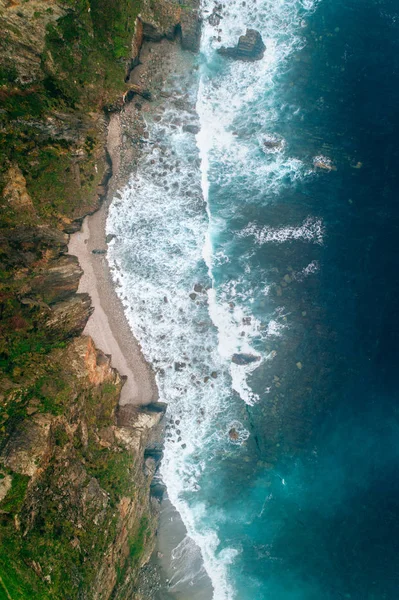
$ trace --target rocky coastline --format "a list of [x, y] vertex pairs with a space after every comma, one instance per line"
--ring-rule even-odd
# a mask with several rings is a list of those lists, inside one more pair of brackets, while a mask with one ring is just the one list
[[[69, 235], [79, 231], [86, 216], [96, 213], [104, 245], [90, 249], [90, 259], [102, 268], [106, 241], [103, 226], [108, 200], [130, 175], [125, 166], [139, 154], [142, 105], [155, 94], [162, 75], [159, 66], [141, 67], [140, 53], [144, 41], [178, 40], [184, 49], [198, 50], [200, 23], [196, 1], [184, 6], [173, 2], [113, 2], [25, 2], [0, 0], [0, 23], [7, 36], [1, 43], [0, 80], [1, 161], [0, 178], [0, 426], [0, 514], [1, 520], [0, 589], [7, 597], [28, 598], [140, 599], [137, 589], [141, 569], [153, 551], [159, 502], [149, 489], [161, 454], [160, 429], [165, 406], [157, 402], [153, 378], [136, 344], [134, 354], [140, 366], [135, 363], [131, 373], [119, 373], [114, 367], [115, 360], [94, 336], [84, 335], [101, 307], [81, 288], [84, 277], [79, 260], [68, 251]], [[131, 121], [135, 139], [120, 142], [113, 135], [124, 118]], [[140, 392], [133, 397], [132, 372]], [[120, 355], [126, 359], [123, 343], [119, 338]]]

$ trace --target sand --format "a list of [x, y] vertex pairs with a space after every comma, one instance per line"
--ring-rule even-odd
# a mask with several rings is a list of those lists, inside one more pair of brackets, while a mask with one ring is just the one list
[[123, 376], [128, 377], [122, 389], [120, 404], [148, 404], [157, 400], [158, 395], [153, 371], [144, 358], [139, 344], [132, 334], [120, 300], [116, 293], [105, 254], [93, 254], [92, 250], [107, 251], [105, 228], [108, 209], [117, 185], [121, 186], [125, 182], [119, 170], [120, 160], [119, 152], [120, 146], [120, 115], [112, 115], [108, 131], [108, 151], [111, 157], [113, 166], [113, 176], [111, 180], [107, 197], [99, 211], [85, 218], [81, 230], [70, 237], [69, 253], [78, 257], [83, 273], [79, 285], [78, 292], [87, 292], [91, 297], [94, 311], [87, 324], [83, 333], [92, 337], [97, 347], [111, 356], [111, 364]]

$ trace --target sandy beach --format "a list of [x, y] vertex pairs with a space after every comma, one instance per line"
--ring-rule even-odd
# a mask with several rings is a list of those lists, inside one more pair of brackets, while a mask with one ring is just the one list
[[97, 347], [112, 356], [112, 366], [127, 378], [121, 394], [120, 404], [148, 404], [157, 400], [157, 391], [154, 375], [151, 368], [145, 360], [138, 343], [133, 336], [125, 316], [122, 304], [116, 293], [105, 255], [107, 247], [105, 229], [108, 207], [117, 190], [116, 186], [121, 186], [124, 180], [120, 172], [120, 142], [121, 134], [120, 115], [116, 114], [111, 117], [108, 133], [108, 151], [111, 157], [113, 168], [113, 174], [106, 199], [99, 211], [85, 218], [81, 230], [71, 236], [69, 246], [69, 253], [78, 257], [83, 273], [80, 282], [78, 292], [87, 292], [91, 297], [94, 311], [87, 324], [84, 333], [92, 337]]
[[[70, 236], [69, 253], [78, 257], [83, 273], [80, 282], [78, 292], [86, 292], [91, 296], [94, 312], [87, 323], [84, 333], [92, 337], [97, 347], [112, 356], [112, 365], [127, 379], [122, 391], [120, 404], [148, 404], [157, 400], [158, 396], [154, 374], [150, 365], [145, 361], [138, 342], [134, 337], [125, 316], [122, 304], [116, 293], [106, 257], [107, 246], [105, 230], [109, 204], [127, 184], [139, 160], [145, 131], [144, 114], [152, 110], [152, 103], [135, 94], [133, 101], [126, 104], [121, 112], [113, 113], [110, 118], [107, 136], [107, 149], [112, 165], [112, 176], [109, 182], [106, 197], [100, 209], [95, 213], [85, 218], [81, 230]], [[165, 40], [160, 43], [145, 42], [141, 51], [140, 64], [132, 71], [130, 83], [149, 91], [155, 99], [160, 95], [165, 78], [176, 66], [172, 57], [176, 54], [177, 43]]]

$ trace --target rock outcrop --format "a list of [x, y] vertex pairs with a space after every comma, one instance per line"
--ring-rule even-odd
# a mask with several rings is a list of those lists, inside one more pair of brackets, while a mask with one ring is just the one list
[[232, 355], [232, 359], [231, 359], [234, 364], [241, 365], [247, 365], [256, 362], [260, 360], [260, 357], [256, 355], [245, 353], [236, 353]]
[[[122, 382], [120, 376], [110, 365], [110, 358], [96, 349], [90, 338], [80, 337], [71, 342], [65, 350], [54, 350], [46, 361], [46, 368], [58, 374], [55, 382], [42, 375], [35, 383], [35, 396], [21, 389], [20, 405], [29, 417], [20, 421], [8, 438], [0, 454], [0, 468], [5, 480], [2, 490], [1, 508], [3, 517], [2, 533], [23, 549], [25, 562], [31, 565], [38, 578], [33, 580], [34, 588], [44, 598], [63, 598], [65, 588], [70, 598], [89, 598], [98, 599], [131, 597], [139, 568], [151, 553], [157, 513], [149, 498], [149, 488], [153, 474], [144, 470], [143, 458], [152, 428], [162, 420], [164, 410], [156, 412], [138, 409], [119, 427], [117, 419], [118, 400]], [[117, 589], [118, 578], [123, 574], [123, 595]], [[15, 500], [15, 489], [23, 484], [24, 492]], [[83, 597], [79, 593], [79, 589], [86, 590]]]
[[[200, 15], [198, 0], [192, 0], [182, 3], [166, 0], [158, 0], [156, 4], [147, 0], [143, 0], [140, 12], [136, 19], [131, 48], [131, 59], [127, 67], [125, 81], [130, 83], [130, 75], [133, 69], [140, 64], [140, 52], [144, 41], [159, 42], [165, 38], [171, 40], [179, 39], [182, 47], [187, 51], [198, 52], [200, 44], [201, 29], [202, 21]], [[152, 93], [146, 89], [139, 89], [131, 83], [123, 98], [123, 102], [118, 101], [111, 106], [111, 110], [120, 110], [126, 100], [130, 101], [135, 94], [140, 95], [146, 99], [150, 99]]]
[[31, 216], [35, 214], [33, 203], [31, 198], [27, 191], [26, 180], [18, 166], [19, 165], [11, 165], [5, 177], [6, 183], [3, 192], [3, 197], [13, 210], [20, 212], [28, 212]]
[[262, 59], [266, 48], [259, 32], [252, 29], [247, 29], [246, 34], [239, 37], [237, 46], [233, 47], [221, 47], [218, 51], [220, 54], [237, 60], [248, 61], [254, 61]]
[[59, 18], [66, 14], [66, 7], [60, 2], [53, 0], [46, 2], [42, 0], [31, 0], [27, 2], [20, 0], [0, 0], [0, 28], [3, 33], [0, 40], [1, 57], [0, 62], [15, 71], [15, 81], [24, 84], [28, 84], [42, 77], [41, 55], [45, 47], [46, 28], [52, 23], [56, 23]]

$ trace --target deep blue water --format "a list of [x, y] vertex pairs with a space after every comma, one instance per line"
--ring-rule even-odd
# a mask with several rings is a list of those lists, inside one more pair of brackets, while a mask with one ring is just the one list
[[[218, 24], [207, 21], [215, 6], [213, 0], [203, 0], [204, 24], [200, 58], [166, 86], [166, 105], [156, 104], [147, 118], [148, 151], [131, 183], [111, 208], [107, 231], [116, 235], [108, 254], [131, 325], [156, 371], [161, 400], [168, 401], [169, 409], [162, 473], [171, 501], [179, 510], [190, 535], [199, 546], [214, 587], [214, 600], [396, 600], [399, 596], [399, 412], [398, 408], [399, 184], [399, 4], [391, 0], [231, 0], [216, 11], [223, 16]], [[260, 31], [266, 45], [265, 57], [256, 63], [237, 63], [217, 54], [217, 47], [232, 44], [250, 26]], [[177, 572], [170, 589], [182, 599], [192, 600], [190, 582], [199, 580], [186, 559], [184, 573]], [[237, 366], [233, 355], [251, 354], [255, 362]], [[201, 127], [197, 138], [182, 127], [182, 121]], [[189, 554], [187, 539], [176, 554]]]
[[[399, 7], [395, 1], [322, 0], [306, 19], [308, 25], [300, 32], [307, 44], [290, 55], [272, 91], [267, 88], [236, 120], [242, 136], [260, 129], [282, 137], [286, 143], [285, 152], [308, 164], [316, 154], [330, 158], [336, 170], [318, 170], [317, 175], [281, 184], [278, 190], [251, 188], [251, 180], [236, 172], [227, 186], [224, 178], [211, 177], [220, 165], [211, 163], [209, 201], [212, 215], [227, 214], [223, 231], [214, 241], [232, 260], [214, 270], [217, 285], [244, 272], [245, 285], [253, 291], [252, 314], [262, 320], [264, 314], [283, 306], [290, 325], [274, 343], [255, 339], [254, 348], [264, 352], [268, 344], [277, 350], [276, 357], [253, 372], [251, 386], [260, 396], [259, 402], [248, 408], [245, 422], [252, 433], [247, 443], [247, 463], [242, 463], [242, 457], [225, 461], [218, 471], [223, 484], [209, 501], [228, 512], [230, 519], [220, 526], [220, 538], [229, 546], [240, 546], [241, 552], [229, 569], [239, 599], [318, 600], [322, 598], [395, 599], [399, 597], [399, 461], [398, 362], [398, 257]], [[253, 247], [253, 237], [236, 239], [236, 231], [255, 221], [257, 230], [299, 225], [310, 215], [323, 221], [323, 245], [313, 245], [301, 239]], [[277, 298], [276, 289], [286, 275], [298, 271], [312, 261], [317, 261], [318, 271], [299, 281], [290, 282]], [[269, 104], [271, 95], [278, 112], [271, 123], [257, 123], [257, 115]], [[266, 308], [260, 305], [260, 280], [272, 285]], [[277, 374], [281, 385], [262, 393]], [[245, 274], [245, 265], [250, 265], [252, 272]]]

